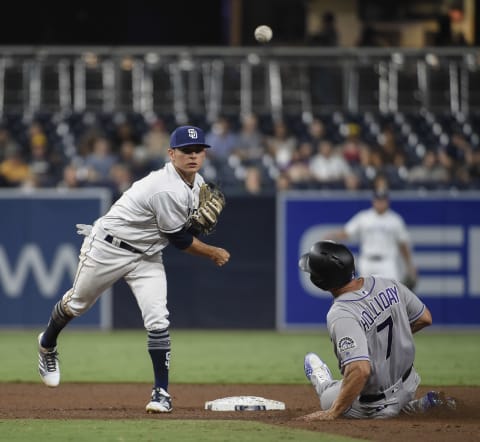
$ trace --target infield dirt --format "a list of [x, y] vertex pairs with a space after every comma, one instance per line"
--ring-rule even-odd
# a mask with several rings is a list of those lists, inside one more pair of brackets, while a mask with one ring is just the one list
[[[428, 387], [432, 389], [441, 390], [457, 399], [458, 405], [455, 411], [439, 410], [413, 417], [404, 415], [389, 420], [355, 420], [339, 419], [335, 421], [306, 423], [294, 419], [318, 409], [318, 399], [310, 385], [210, 385], [174, 384], [169, 388], [173, 398], [174, 411], [170, 414], [149, 415], [144, 410], [152, 386], [145, 384], [64, 384], [52, 390], [40, 384], [20, 384], [0, 383], [0, 419], [207, 419], [229, 419], [258, 421], [274, 425], [304, 429], [348, 436], [373, 441], [401, 442], [419, 440], [423, 442], [458, 441], [480, 441], [480, 387]], [[213, 412], [204, 409], [205, 402], [224, 397], [242, 395], [258, 396], [285, 402], [286, 411]], [[428, 388], [422, 387], [418, 393], [423, 394]]]

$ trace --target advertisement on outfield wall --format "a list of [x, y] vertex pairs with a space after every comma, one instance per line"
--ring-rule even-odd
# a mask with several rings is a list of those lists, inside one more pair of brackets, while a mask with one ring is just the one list
[[[109, 192], [103, 189], [86, 189], [73, 191], [37, 190], [28, 192], [4, 190], [0, 192], [0, 327], [32, 327], [45, 326], [54, 305], [72, 285], [75, 275], [79, 252], [83, 237], [77, 234], [75, 225], [79, 223], [90, 224], [107, 210], [111, 200]], [[110, 295], [106, 295], [86, 314], [72, 322], [73, 326], [88, 326], [109, 328], [111, 324]]]
[[[415, 291], [431, 311], [435, 325], [480, 325], [480, 192], [444, 193], [390, 192], [391, 208], [403, 217], [410, 235], [414, 262], [418, 272], [418, 280]], [[307, 274], [298, 269], [299, 256], [308, 251], [312, 244], [325, 238], [326, 233], [344, 227], [345, 223], [359, 211], [371, 207], [371, 193], [324, 192], [284, 192], [277, 196], [277, 305], [276, 324], [278, 329], [299, 328], [315, 328], [325, 324], [327, 312], [333, 299], [330, 293], [320, 290], [311, 283]], [[358, 242], [345, 242], [358, 258]]]

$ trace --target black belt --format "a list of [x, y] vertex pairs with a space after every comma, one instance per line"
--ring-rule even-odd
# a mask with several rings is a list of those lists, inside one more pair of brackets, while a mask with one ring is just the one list
[[[374, 402], [385, 399], [386, 397], [384, 393], [379, 393], [381, 394], [365, 395], [361, 395], [359, 398], [359, 402], [365, 403], [369, 403]], [[403, 383], [409, 376], [412, 370], [413, 366], [412, 364], [403, 375], [402, 378]]]
[[368, 260], [373, 261], [383, 261], [384, 259], [384, 257], [380, 255], [370, 255], [366, 257]]
[[142, 252], [135, 248], [131, 246], [127, 243], [123, 241], [117, 239], [110, 235], [108, 235], [103, 239], [106, 241], [116, 246], [131, 252], [136, 253], [142, 253]]

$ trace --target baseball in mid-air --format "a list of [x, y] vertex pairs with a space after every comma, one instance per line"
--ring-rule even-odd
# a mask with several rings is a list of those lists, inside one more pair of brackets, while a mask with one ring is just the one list
[[255, 29], [254, 34], [256, 40], [260, 43], [265, 43], [269, 42], [272, 38], [273, 34], [272, 28], [267, 25], [260, 25]]

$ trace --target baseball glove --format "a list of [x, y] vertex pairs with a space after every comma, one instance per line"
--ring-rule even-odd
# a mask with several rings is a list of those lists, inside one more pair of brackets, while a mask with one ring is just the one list
[[218, 221], [218, 218], [226, 203], [225, 197], [219, 188], [212, 184], [203, 183], [200, 189], [199, 198], [199, 206], [192, 214], [187, 222], [187, 228], [193, 230], [194, 233], [208, 234], [212, 233]]

